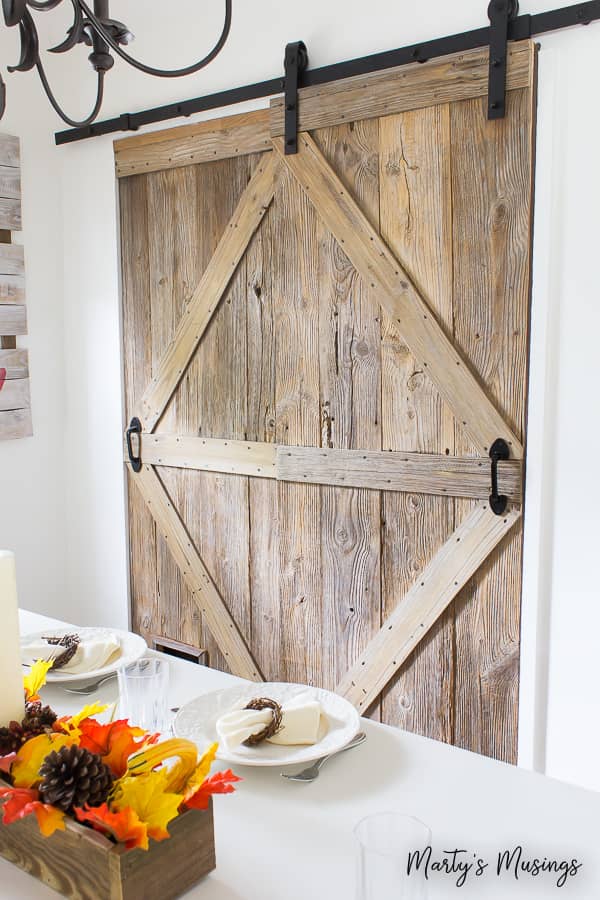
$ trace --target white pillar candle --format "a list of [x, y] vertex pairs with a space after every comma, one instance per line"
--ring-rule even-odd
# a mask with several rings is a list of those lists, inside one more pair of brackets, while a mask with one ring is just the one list
[[24, 714], [24, 693], [21, 660], [17, 597], [15, 560], [13, 552], [0, 550], [0, 726], [6, 726], [11, 721], [21, 721]]

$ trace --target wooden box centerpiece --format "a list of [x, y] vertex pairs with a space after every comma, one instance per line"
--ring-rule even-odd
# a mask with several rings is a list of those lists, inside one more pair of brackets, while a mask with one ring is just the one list
[[214, 742], [200, 755], [194, 742], [176, 737], [161, 739], [161, 735], [132, 725], [125, 719], [97, 720], [109, 707], [97, 703], [84, 707], [77, 715], [60, 717], [40, 700], [38, 692], [53, 661], [36, 661], [24, 679], [25, 700], [21, 719], [19, 679], [15, 680], [14, 714], [0, 713], [9, 724], [0, 726], [0, 855], [66, 897], [81, 900], [169, 900], [178, 897], [215, 867], [212, 795], [231, 793], [238, 778], [231, 770], [209, 774], [219, 746]]
[[102, 835], [72, 820], [68, 821], [66, 829], [45, 838], [40, 832], [35, 817], [31, 816], [9, 825], [0, 825], [0, 855], [27, 872], [63, 896], [78, 900], [172, 900], [188, 890], [215, 867], [215, 854], [212, 801], [207, 810], [187, 810], [169, 824], [170, 839], [151, 843], [148, 851], [138, 849], [126, 850], [124, 845], [114, 843]]

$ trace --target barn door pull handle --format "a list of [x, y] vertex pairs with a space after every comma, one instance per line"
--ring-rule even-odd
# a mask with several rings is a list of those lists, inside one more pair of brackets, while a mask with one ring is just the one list
[[491, 0], [488, 7], [488, 15], [490, 22], [489, 72], [488, 81], [488, 119], [495, 119], [504, 118], [505, 114], [506, 79], [507, 66], [509, 22], [516, 17], [518, 10], [518, 0]]
[[[126, 432], [127, 450], [130, 464], [134, 472], [138, 473], [142, 469], [141, 450], [141, 438], [142, 426], [138, 417], [133, 417]], [[138, 435], [138, 453], [136, 456], [133, 451], [132, 438], [133, 433]]]
[[490, 506], [493, 512], [497, 515], [501, 515], [505, 512], [508, 500], [506, 496], [498, 494], [498, 461], [509, 459], [509, 447], [505, 440], [499, 438], [494, 441], [491, 447], [489, 453], [491, 460], [491, 493], [489, 499]]
[[301, 73], [305, 70], [308, 64], [307, 50], [303, 41], [286, 44], [284, 64], [285, 75], [284, 84], [284, 123], [285, 151], [286, 155], [297, 153], [298, 118], [298, 90]]

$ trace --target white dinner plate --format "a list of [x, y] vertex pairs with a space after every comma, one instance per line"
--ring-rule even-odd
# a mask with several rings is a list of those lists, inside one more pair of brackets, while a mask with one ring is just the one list
[[[69, 627], [69, 632], [78, 634], [83, 641], [88, 638], [111, 634], [117, 637], [120, 644], [120, 653], [114, 655], [104, 667], [84, 672], [72, 673], [59, 669], [54, 672], [50, 669], [46, 678], [48, 683], [75, 681], [82, 681], [98, 679], [115, 672], [121, 667], [136, 661], [147, 651], [146, 641], [139, 635], [129, 632], [116, 629], [83, 627], [74, 627]], [[50, 629], [22, 635], [22, 644], [45, 637], [62, 637], [65, 633], [64, 629]], [[24, 666], [24, 672], [28, 671], [28, 667]]]
[[229, 751], [220, 743], [217, 755], [219, 759], [236, 765], [259, 766], [282, 766], [305, 763], [341, 749], [353, 739], [360, 729], [359, 713], [349, 702], [340, 696], [323, 689], [288, 683], [258, 683], [232, 687], [200, 696], [183, 706], [177, 714], [174, 725], [176, 735], [192, 740], [203, 750], [218, 739], [215, 722], [225, 713], [243, 706], [253, 698], [266, 697], [275, 700], [283, 706], [298, 694], [309, 693], [322, 704], [321, 723], [318, 742], [312, 745], [276, 745], [265, 741], [253, 747], [241, 746]]

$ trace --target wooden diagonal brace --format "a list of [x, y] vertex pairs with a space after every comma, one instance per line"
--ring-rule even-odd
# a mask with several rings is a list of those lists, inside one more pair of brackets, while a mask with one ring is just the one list
[[469, 366], [440, 326], [430, 308], [390, 249], [367, 219], [309, 135], [303, 132], [298, 138], [299, 154], [285, 156], [283, 139], [274, 137], [273, 143], [281, 158], [292, 172], [317, 211], [367, 285], [379, 290], [380, 304], [397, 324], [411, 352], [429, 375], [439, 391], [482, 454], [487, 454], [494, 440], [501, 437], [509, 444], [513, 458], [523, 458], [523, 446], [490, 400]]
[[279, 161], [275, 153], [267, 153], [260, 162], [241, 198], [235, 211], [183, 315], [173, 339], [162, 356], [157, 370], [141, 400], [141, 419], [147, 431], [153, 431], [187, 367], [231, 279], [255, 232], [268, 209], [273, 198]]
[[162, 536], [167, 543], [174, 560], [219, 648], [224, 655], [233, 674], [254, 681], [264, 680], [261, 672], [236, 625], [177, 512], [157, 474], [151, 466], [144, 465], [139, 473], [133, 476], [133, 480], [140, 491]]
[[494, 548], [518, 520], [521, 511], [513, 509], [501, 517], [495, 515], [486, 503], [478, 503], [466, 517], [422, 572], [405, 596], [400, 600], [396, 608], [337, 687], [337, 692], [349, 699], [360, 711], [365, 711], [377, 697], [454, 598], [479, 568]]

